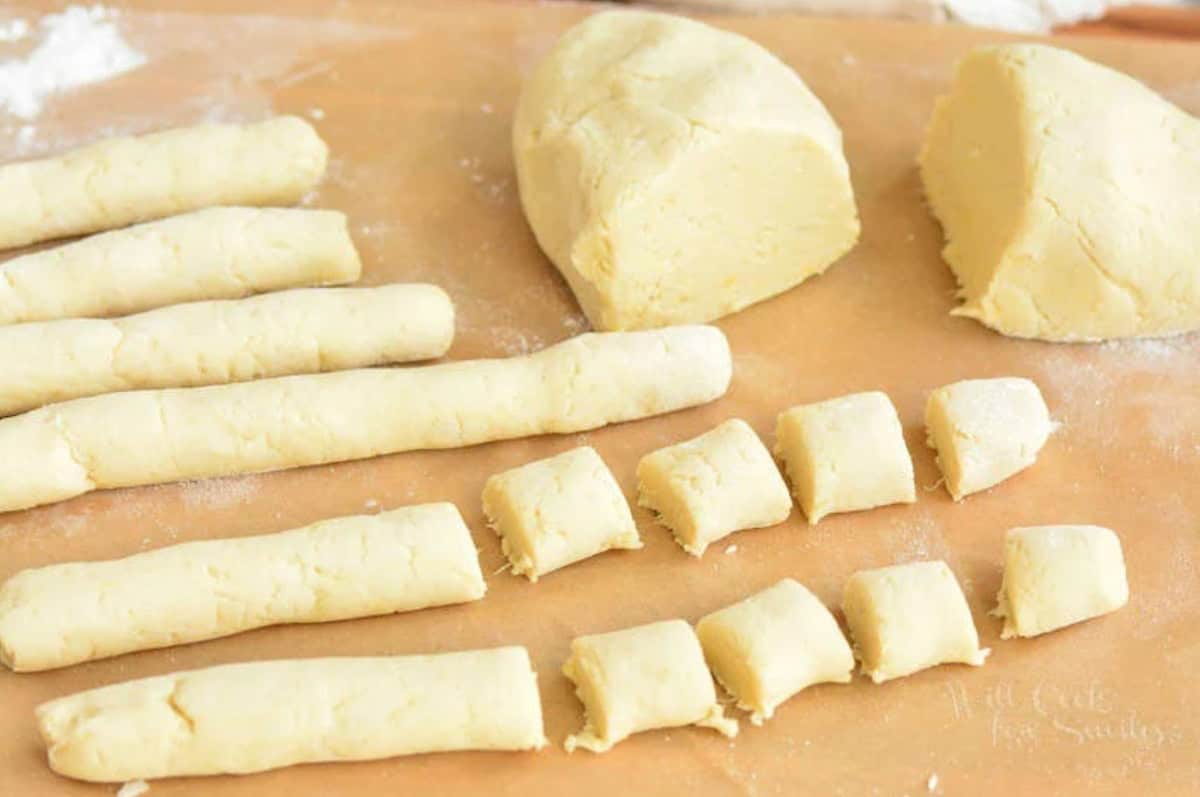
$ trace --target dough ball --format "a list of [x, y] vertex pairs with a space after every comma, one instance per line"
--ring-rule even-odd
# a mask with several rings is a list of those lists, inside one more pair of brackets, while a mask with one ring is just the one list
[[946, 235], [945, 258], [958, 279], [964, 304], [954, 313], [973, 318], [1006, 335], [1057, 341], [1081, 341], [1175, 334], [1200, 327], [1200, 176], [1200, 122], [1131, 78], [1069, 52], [1040, 44], [977, 48], [960, 63], [950, 94], [939, 99], [919, 162], [927, 198]]
[[851, 680], [854, 660], [850, 647], [831, 613], [811, 592], [793, 579], [785, 578], [774, 585], [740, 602], [710, 614], [697, 623], [697, 631], [708, 663], [720, 683], [737, 699], [739, 707], [752, 712], [751, 721], [756, 724], [772, 717], [775, 709], [786, 700], [811, 685], [824, 682], [846, 683]]
[[795, 495], [810, 524], [815, 524], [828, 514], [868, 509], [895, 503], [912, 503], [916, 501], [913, 469], [895, 408], [883, 392], [866, 392], [795, 407], [781, 413], [777, 420], [775, 452], [783, 462]]
[[926, 424], [929, 446], [938, 452], [937, 461], [945, 479], [947, 489], [956, 502], [967, 495], [992, 487], [1033, 464], [1055, 426], [1036, 383], [1024, 378], [993, 378], [962, 381], [938, 388], [929, 397], [926, 408]]
[[653, 452], [638, 463], [639, 504], [656, 512], [660, 521], [670, 529], [681, 546], [689, 553], [700, 557], [711, 543], [739, 530], [775, 525], [787, 519], [792, 503], [787, 487], [768, 450], [748, 424], [741, 419], [731, 419], [699, 437]]
[[1006, 534], [1004, 575], [995, 615], [1005, 618], [1002, 638], [1035, 636], [1111, 612], [1125, 605], [1128, 599], [1128, 588], [1121, 544], [1115, 533], [1107, 528], [1083, 525], [1013, 528]]
[[698, 638], [689, 624], [682, 620], [669, 620], [611, 632], [579, 637], [571, 643], [571, 654], [562, 671], [576, 685], [576, 693], [585, 707], [585, 725], [579, 733], [567, 737], [564, 748], [571, 753], [578, 747], [601, 754], [634, 733], [650, 729], [695, 725], [716, 729], [727, 737], [737, 736], [737, 721], [724, 717]]
[[953, 574], [944, 561], [927, 561], [860, 571], [851, 576], [844, 587], [843, 610], [864, 673], [877, 683], [909, 675], [918, 671], [945, 663], [960, 663], [978, 666], [983, 664], [988, 651], [980, 649], [977, 633], [966, 600]]
[[854, 245], [860, 229], [840, 130], [821, 103], [789, 67], [751, 40], [684, 18], [650, 12], [616, 11], [593, 16], [566, 33], [525, 84], [517, 108], [513, 132], [515, 161], [523, 209], [542, 248], [566, 278], [595, 329], [623, 330], [715, 319], [781, 292], [824, 270]]
[[611, 549], [637, 549], [643, 547], [629, 507], [616, 480], [597, 452], [590, 447], [582, 447], [494, 475], [486, 482], [483, 497], [484, 512], [490, 524], [500, 537], [503, 552], [511, 563], [513, 574], [526, 575], [532, 582], [547, 573]]

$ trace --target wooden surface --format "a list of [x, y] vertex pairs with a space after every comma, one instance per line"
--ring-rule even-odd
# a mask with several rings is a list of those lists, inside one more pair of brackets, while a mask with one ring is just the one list
[[[151, 796], [659, 794], [728, 795], [924, 794], [935, 773], [938, 794], [1195, 794], [1200, 788], [1200, 704], [1194, 675], [1200, 666], [1200, 405], [1200, 361], [1195, 338], [1090, 346], [1051, 345], [1005, 339], [968, 320], [949, 317], [955, 285], [939, 256], [941, 233], [925, 211], [913, 161], [935, 97], [946, 89], [955, 58], [996, 34], [894, 23], [816, 21], [790, 18], [714, 19], [763, 43], [797, 68], [842, 125], [865, 231], [858, 248], [821, 278], [722, 321], [737, 358], [731, 394], [709, 406], [587, 434], [518, 441], [251, 477], [91, 494], [67, 503], [0, 517], [0, 576], [52, 562], [113, 557], [188, 540], [264, 533], [363, 510], [445, 499], [456, 501], [473, 531], [490, 588], [486, 599], [473, 605], [328, 625], [283, 627], [39, 674], [0, 673], [0, 795], [101, 795], [115, 789], [62, 780], [47, 769], [32, 717], [35, 704], [73, 691], [175, 670], [253, 659], [423, 652], [527, 644], [539, 673], [551, 747], [537, 754], [445, 754], [367, 763], [304, 766], [260, 775], [156, 782]], [[457, 302], [460, 332], [449, 357], [505, 356], [544, 346], [586, 328], [577, 306], [526, 230], [515, 194], [507, 131], [522, 76], [565, 28], [592, 9], [570, 5], [299, 1], [282, 6], [265, 0], [147, 0], [127, 6], [122, 28], [151, 64], [129, 76], [56, 100], [23, 138], [0, 137], [2, 159], [54, 151], [106, 134], [148, 130], [210, 118], [249, 119], [280, 111], [310, 115], [333, 150], [330, 171], [312, 204], [346, 210], [365, 261], [365, 283], [428, 280], [444, 285]], [[990, 659], [983, 668], [943, 667], [883, 685], [819, 686], [790, 701], [761, 729], [745, 723], [736, 741], [696, 728], [641, 734], [602, 756], [561, 751], [562, 739], [581, 724], [581, 710], [559, 668], [572, 637], [670, 617], [696, 618], [789, 575], [807, 584], [831, 605], [855, 569], [924, 558], [945, 558], [961, 580]], [[739, 534], [695, 561], [641, 510], [635, 511], [646, 549], [606, 554], [529, 584], [504, 572], [498, 542], [484, 527], [478, 496], [488, 474], [587, 442], [599, 449], [631, 498], [638, 457], [739, 415], [770, 441], [775, 414], [793, 404], [866, 389], [885, 389], [898, 406], [921, 487], [918, 504], [830, 518], [810, 529], [796, 513], [783, 526]], [[1133, 598], [1119, 613], [1034, 640], [1000, 641], [1000, 621], [988, 616], [1000, 579], [1002, 534], [1010, 526], [1060, 522], [1098, 523], [1116, 528], [1125, 543]], [[1061, 427], [1033, 469], [956, 506], [943, 491], [920, 425], [927, 391], [960, 378], [1012, 374], [1037, 379]], [[1200, 46], [1060, 37], [1059, 43], [1132, 73], [1193, 112], [1200, 109]]]

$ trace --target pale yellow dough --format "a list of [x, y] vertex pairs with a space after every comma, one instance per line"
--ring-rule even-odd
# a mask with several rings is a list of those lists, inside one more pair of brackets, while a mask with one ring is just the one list
[[355, 282], [361, 275], [361, 262], [347, 229], [346, 216], [338, 211], [272, 208], [220, 207], [201, 210], [98, 235], [0, 262], [0, 325], [78, 317], [103, 317], [123, 315], [187, 301], [240, 298], [247, 295], [294, 287]]
[[699, 557], [711, 543], [739, 530], [771, 526], [785, 521], [791, 510], [791, 497], [770, 453], [749, 425], [740, 419], [732, 419], [695, 438], [654, 452], [642, 458], [637, 467], [639, 504], [653, 510], [685, 551]]
[[0, 662], [17, 671], [45, 670], [125, 653], [211, 639], [274, 624], [333, 621], [479, 600], [486, 590], [471, 535], [454, 504], [444, 503], [408, 507], [373, 515], [343, 517], [276, 534], [186, 543], [110, 561], [66, 563], [22, 571], [0, 585]]
[[1080, 341], [1175, 334], [1200, 327], [1200, 203], [1200, 122], [1130, 77], [1066, 51], [1042, 45], [1021, 44], [978, 48], [961, 61], [950, 94], [938, 100], [920, 160], [926, 195], [946, 234], [945, 259], [959, 280], [964, 305], [953, 312], [973, 318], [1006, 335], [1060, 341]]
[[855, 244], [860, 226], [839, 128], [821, 103], [789, 67], [753, 41], [685, 18], [641, 11], [597, 13], [566, 33], [525, 83], [515, 112], [513, 147], [522, 205], [541, 247], [566, 278], [595, 329], [631, 329], [713, 320], [783, 291], [824, 270]]
[[794, 407], [780, 414], [777, 421], [775, 454], [782, 460], [796, 497], [810, 524], [815, 524], [828, 514], [868, 509], [895, 503], [912, 503], [916, 500], [913, 468], [896, 410], [887, 396], [880, 392], [865, 392]]
[[669, 620], [607, 633], [578, 637], [571, 643], [571, 654], [563, 668], [564, 675], [576, 685], [576, 693], [585, 707], [585, 724], [581, 732], [566, 737], [565, 748], [569, 753], [579, 748], [602, 753], [634, 733], [653, 729], [691, 725], [713, 728], [729, 738], [737, 734], [737, 721], [724, 716], [699, 642], [693, 629], [684, 620]]
[[220, 386], [120, 393], [74, 400], [0, 420], [0, 504], [0, 511], [20, 509], [70, 498], [97, 489], [148, 484], [322, 464], [413, 450], [451, 448], [532, 435], [578, 432], [677, 410], [714, 400], [726, 392], [733, 367], [727, 341], [716, 327], [687, 326], [635, 333], [588, 333], [527, 356], [506, 359], [465, 361], [402, 369], [367, 369], [287, 377]]
[[825, 682], [846, 683], [851, 680], [855, 663], [851, 649], [832, 614], [810, 591], [793, 579], [786, 578], [742, 601], [708, 615], [697, 624], [697, 632], [707, 661], [718, 681], [737, 699], [739, 707], [752, 712], [751, 721], [756, 725], [772, 717], [776, 707], [808, 686]]
[[527, 651], [522, 646], [415, 656], [286, 660], [231, 664], [120, 683], [53, 700], [37, 707], [37, 719], [53, 771], [86, 781], [108, 782], [192, 775], [244, 774], [309, 762], [366, 760], [421, 753], [469, 750], [533, 751], [545, 745], [539, 692]]
[[642, 544], [628, 504], [616, 480], [597, 452], [590, 447], [581, 447], [491, 476], [487, 481], [483, 493], [483, 508], [490, 524], [500, 537], [503, 551], [512, 565], [512, 573], [526, 576], [535, 583], [540, 576], [611, 549], [640, 549]]
[[947, 490], [956, 501], [968, 495], [991, 487], [1032, 465], [1054, 428], [1044, 400], [1036, 384], [1027, 378], [1001, 378], [965, 380], [938, 388], [929, 396], [925, 414], [928, 445], [937, 451], [937, 462], [943, 474]]
[[117, 319], [71, 319], [0, 327], [0, 415], [14, 414], [58, 401], [123, 390], [210, 385], [292, 374], [328, 371], [435, 358], [447, 352], [454, 335], [454, 308], [448, 296], [437, 286], [396, 284], [370, 288], [337, 288], [285, 291], [240, 300], [190, 303]]
[[852, 575], [845, 585], [842, 606], [856, 654], [862, 663], [863, 672], [877, 683], [909, 675], [924, 669], [946, 663], [959, 663], [982, 666], [989, 650], [981, 649], [970, 611], [960, 587], [949, 567], [943, 561], [926, 561], [861, 571]]
[[1005, 618], [1002, 638], [1034, 636], [1115, 611], [1127, 603], [1129, 594], [1122, 548], [1117, 535], [1107, 528], [1082, 524], [1016, 528], [1007, 532], [1005, 543], [1005, 570], [995, 615]]
[[50, 159], [13, 163], [0, 167], [0, 248], [11, 248], [46, 240], [110, 229], [214, 205], [289, 205], [297, 202], [320, 181], [326, 167], [327, 147], [308, 122], [290, 115], [251, 124], [207, 124], [133, 137], [110, 138]]

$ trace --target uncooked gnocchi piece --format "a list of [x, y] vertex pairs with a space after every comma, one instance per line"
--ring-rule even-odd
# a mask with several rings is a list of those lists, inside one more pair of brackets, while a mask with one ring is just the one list
[[978, 637], [967, 602], [950, 568], [943, 561], [926, 561], [861, 571], [852, 575], [845, 585], [842, 607], [864, 673], [877, 683], [904, 676], [944, 663], [959, 663], [981, 666], [989, 651], [979, 647]]
[[611, 549], [639, 549], [642, 545], [630, 509], [617, 482], [597, 452], [590, 447], [582, 447], [494, 475], [486, 482], [483, 494], [483, 506], [490, 525], [499, 535], [503, 552], [510, 562], [514, 574], [524, 575], [535, 583], [540, 576]]
[[711, 543], [739, 530], [771, 526], [785, 521], [791, 511], [791, 497], [770, 453], [749, 425], [740, 419], [732, 419], [695, 438], [654, 452], [642, 458], [637, 467], [639, 504], [652, 510], [688, 553], [699, 557]]
[[708, 663], [717, 679], [737, 700], [739, 707], [752, 712], [751, 721], [757, 725], [772, 717], [778, 706], [805, 688], [823, 682], [850, 682], [855, 664], [851, 649], [832, 614], [810, 591], [793, 579], [786, 578], [742, 601], [707, 615], [697, 624], [697, 632]]
[[612, 632], [578, 637], [571, 643], [571, 653], [562, 671], [576, 686], [576, 693], [585, 707], [585, 724], [580, 732], [566, 737], [565, 748], [569, 753], [580, 747], [600, 754], [636, 732], [660, 728], [692, 725], [713, 728], [729, 738], [737, 735], [737, 721], [724, 716], [698, 639], [691, 626], [682, 620], [669, 620]]
[[513, 646], [493, 649], [391, 657], [349, 657], [251, 662], [218, 666], [120, 683], [70, 695], [40, 705], [35, 712], [52, 770], [85, 781], [110, 782], [175, 776], [252, 773], [307, 762], [370, 760], [402, 755], [463, 750], [535, 750], [544, 747], [543, 720], [536, 678], [526, 648]]
[[938, 388], [929, 397], [926, 408], [927, 444], [937, 451], [937, 462], [944, 476], [947, 489], [956, 502], [967, 495], [991, 487], [1032, 465], [1054, 428], [1044, 400], [1036, 384], [1028, 379], [1011, 377], [961, 381]]
[[912, 503], [916, 501], [913, 468], [896, 410], [885, 393], [864, 392], [791, 408], [780, 414], [777, 421], [775, 454], [782, 460], [796, 497], [810, 524], [815, 524], [828, 514], [861, 510], [897, 503]]
[[1129, 594], [1122, 548], [1117, 535], [1110, 529], [1086, 524], [1015, 528], [1008, 531], [1005, 543], [1005, 569], [995, 615], [1005, 619], [1002, 638], [1034, 636], [1115, 611], [1127, 603]]

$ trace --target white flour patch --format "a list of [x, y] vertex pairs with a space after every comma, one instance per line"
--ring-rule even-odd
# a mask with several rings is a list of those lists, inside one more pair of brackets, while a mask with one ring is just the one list
[[181, 498], [185, 506], [191, 509], [220, 509], [249, 503], [256, 497], [260, 490], [259, 480], [254, 476], [236, 478], [211, 479], [181, 483]]
[[149, 784], [144, 780], [135, 780], [124, 783], [116, 793], [116, 797], [140, 797], [145, 794], [150, 790]]
[[916, 504], [902, 522], [898, 523], [886, 532], [886, 542], [893, 562], [897, 564], [938, 559], [951, 560], [951, 553], [942, 533], [941, 526], [930, 511]]
[[494, 346], [500, 351], [509, 356], [523, 355], [545, 348], [546, 342], [541, 336], [535, 333], [523, 331], [510, 326], [501, 326], [493, 329], [491, 335]]
[[[28, 55], [0, 62], [0, 108], [21, 119], [32, 120], [41, 113], [45, 101], [53, 95], [110, 79], [138, 68], [147, 62], [145, 55], [128, 44], [119, 31], [116, 22], [117, 12], [99, 5], [89, 7], [70, 6], [61, 13], [47, 15], [38, 22], [40, 41]], [[4, 27], [1, 38], [7, 41], [24, 38], [29, 26], [18, 20]]]
[[19, 41], [27, 37], [30, 31], [30, 25], [26, 20], [18, 18], [0, 25], [0, 42], [12, 42]]

